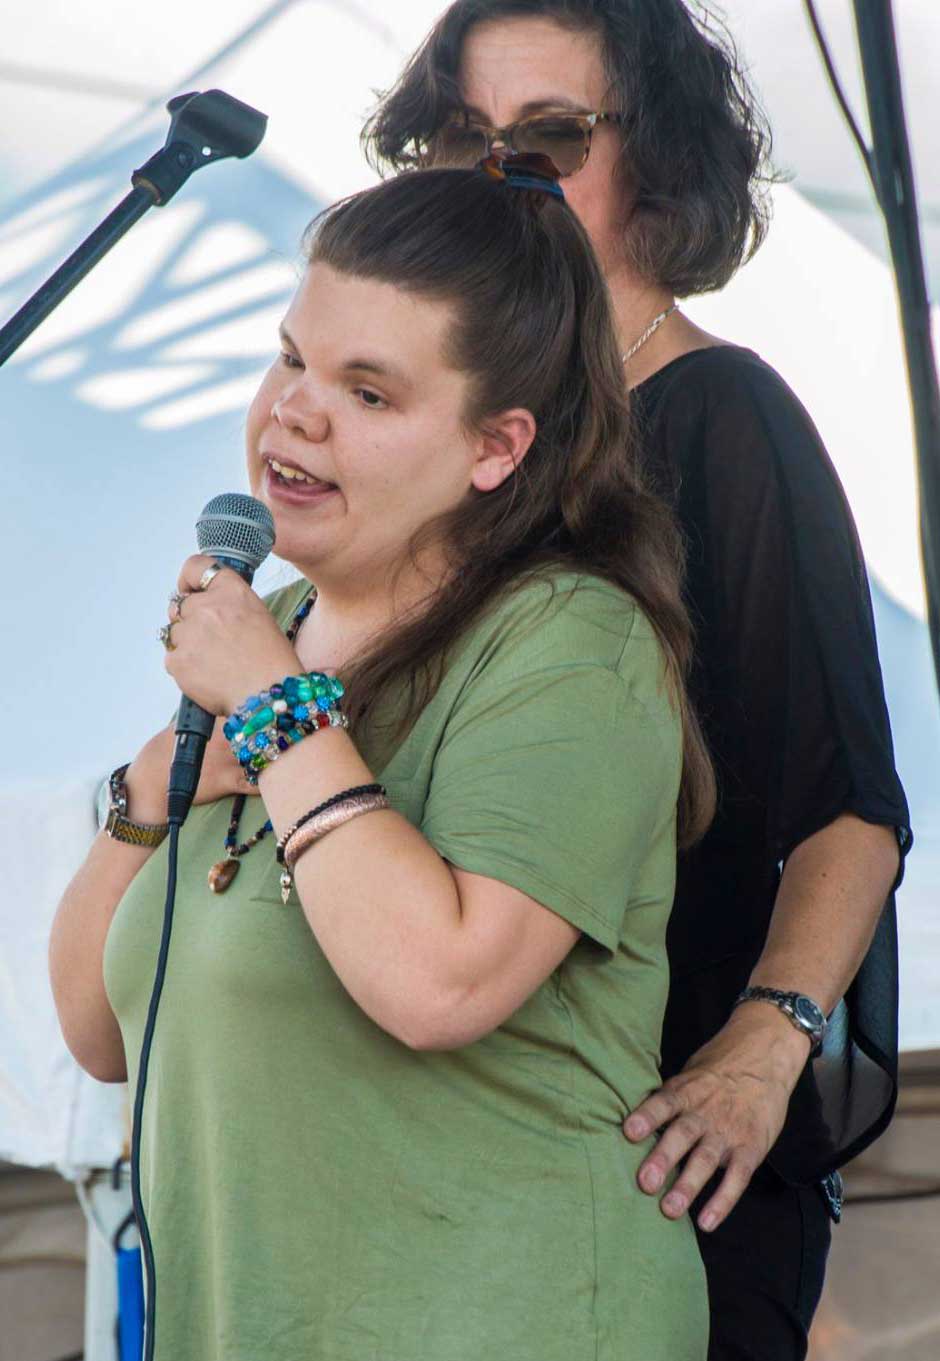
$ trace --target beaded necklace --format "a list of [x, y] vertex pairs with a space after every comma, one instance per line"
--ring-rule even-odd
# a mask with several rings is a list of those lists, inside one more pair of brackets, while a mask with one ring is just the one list
[[[230, 820], [224, 841], [225, 857], [211, 867], [208, 876], [208, 883], [212, 893], [221, 894], [227, 890], [239, 871], [241, 857], [247, 854], [273, 830], [273, 823], [268, 819], [257, 832], [243, 843], [238, 843], [238, 830], [241, 818], [248, 796], [241, 793], [234, 798]], [[299, 607], [286, 631], [287, 640], [293, 643], [301, 626], [313, 607], [316, 597], [315, 587]]]

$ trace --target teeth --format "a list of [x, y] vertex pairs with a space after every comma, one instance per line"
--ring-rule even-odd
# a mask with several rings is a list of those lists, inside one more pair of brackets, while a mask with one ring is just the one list
[[274, 471], [287, 480], [296, 480], [313, 485], [319, 485], [317, 479], [312, 478], [300, 471], [294, 468], [281, 465], [275, 460], [271, 458], [270, 465]]

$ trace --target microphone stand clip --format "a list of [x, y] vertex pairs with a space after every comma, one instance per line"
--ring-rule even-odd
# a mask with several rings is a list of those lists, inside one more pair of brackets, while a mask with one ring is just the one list
[[166, 107], [172, 118], [165, 145], [144, 164], [133, 172], [131, 180], [134, 187], [146, 189], [152, 197], [153, 206], [164, 206], [178, 191], [196, 169], [228, 157], [244, 158], [255, 150], [264, 136], [267, 120], [265, 115], [220, 90], [211, 90], [206, 92], [181, 94], [171, 99]]

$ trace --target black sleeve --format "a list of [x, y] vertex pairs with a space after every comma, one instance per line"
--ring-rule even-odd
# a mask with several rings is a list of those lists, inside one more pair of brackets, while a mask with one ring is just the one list
[[698, 390], [674, 405], [675, 420], [694, 420], [699, 438], [680, 437], [670, 442], [689, 451], [680, 475], [680, 516], [691, 533], [690, 592], [701, 630], [700, 649], [705, 674], [698, 677], [704, 721], [715, 749], [724, 796], [717, 831], [739, 838], [743, 824], [762, 820], [764, 845], [782, 862], [798, 843], [845, 812], [896, 828], [903, 849], [910, 841], [907, 805], [896, 770], [877, 649], [869, 587], [855, 527], [841, 485], [810, 418], [779, 376], [757, 360], [713, 366]]

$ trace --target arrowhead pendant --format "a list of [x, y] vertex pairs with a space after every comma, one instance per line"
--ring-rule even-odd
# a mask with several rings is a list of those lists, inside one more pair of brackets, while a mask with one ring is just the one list
[[238, 858], [228, 858], [213, 865], [208, 874], [208, 883], [212, 892], [219, 894], [224, 893], [229, 887], [239, 871], [240, 865]]

